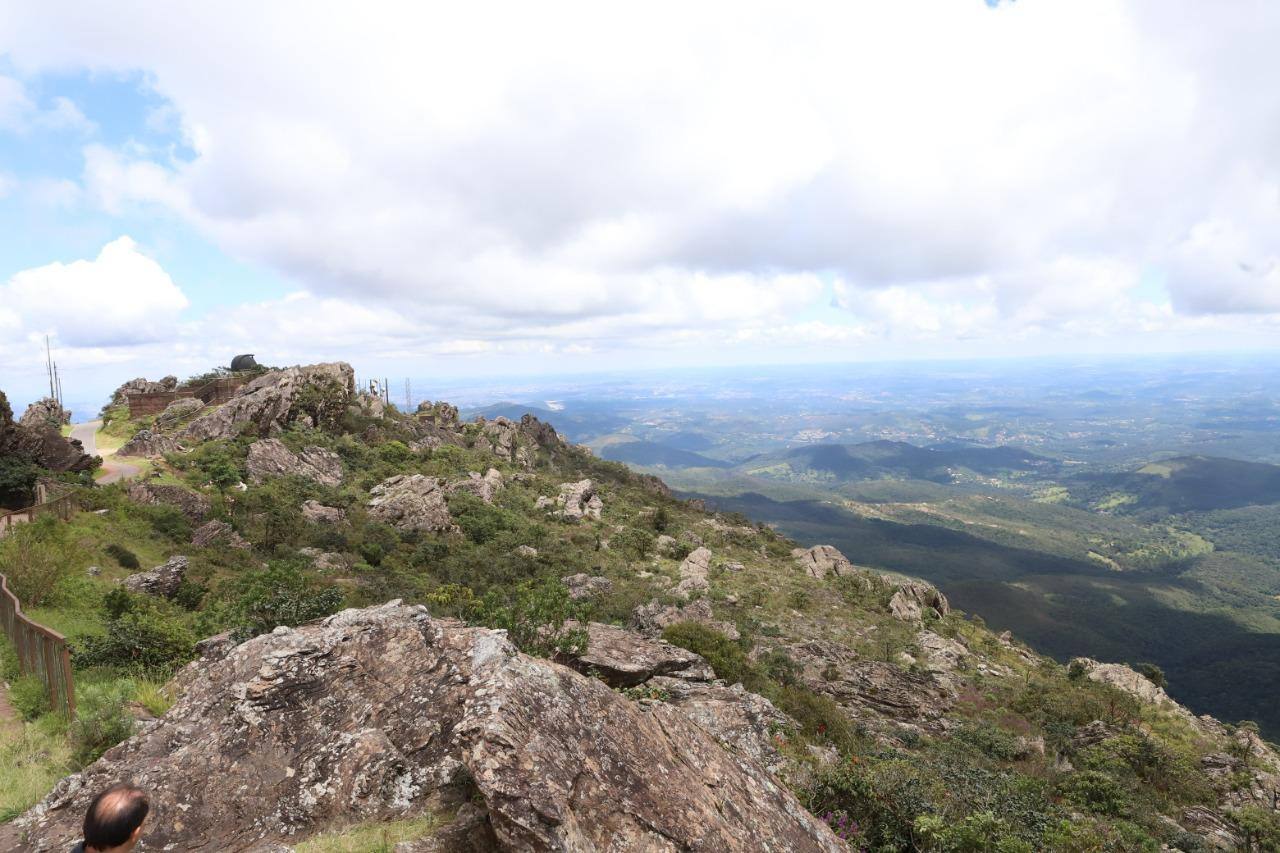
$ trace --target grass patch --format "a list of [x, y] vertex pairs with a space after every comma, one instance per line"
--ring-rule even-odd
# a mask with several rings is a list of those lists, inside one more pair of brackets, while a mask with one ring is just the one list
[[72, 752], [62, 729], [62, 721], [47, 714], [32, 723], [0, 727], [0, 823], [10, 821], [34, 805], [50, 791], [56, 782], [73, 769]]
[[362, 824], [341, 830], [322, 833], [294, 847], [296, 853], [391, 853], [397, 843], [423, 838], [441, 826], [443, 822], [438, 816], [430, 815], [409, 819]]

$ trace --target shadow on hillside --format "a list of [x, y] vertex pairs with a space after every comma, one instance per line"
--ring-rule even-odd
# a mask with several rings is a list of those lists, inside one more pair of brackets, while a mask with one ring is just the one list
[[960, 531], [862, 518], [833, 505], [814, 501], [777, 501], [751, 492], [730, 498], [696, 495], [718, 510], [740, 512], [754, 520], [772, 523], [802, 544], [834, 544], [855, 563], [921, 577], [939, 585], [956, 607], [981, 616], [994, 631], [1010, 630], [1037, 650], [1063, 661], [1080, 654], [1106, 661], [1154, 662], [1166, 670], [1172, 695], [1198, 713], [1208, 713], [1228, 722], [1255, 719], [1270, 738], [1280, 737], [1280, 634], [1253, 633], [1226, 617], [1174, 609], [1160, 602], [1151, 592], [1151, 585], [1192, 587], [1194, 582], [1164, 574], [1120, 575], [1085, 561], [996, 544]]

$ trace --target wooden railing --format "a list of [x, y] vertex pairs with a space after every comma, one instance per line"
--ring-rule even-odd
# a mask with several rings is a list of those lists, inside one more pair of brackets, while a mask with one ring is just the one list
[[[23, 613], [20, 602], [8, 587], [7, 577], [0, 573], [0, 626], [16, 649], [20, 673], [37, 675], [45, 685], [54, 708], [63, 712], [69, 719], [74, 718], [76, 710], [74, 685], [68, 643], [63, 635], [30, 619]], [[25, 509], [6, 513], [0, 517], [0, 537], [4, 536], [13, 524], [27, 522], [44, 515], [52, 514], [66, 521], [75, 511], [75, 496], [69, 492], [54, 495], [58, 487], [42, 484], [37, 485], [38, 504]]]

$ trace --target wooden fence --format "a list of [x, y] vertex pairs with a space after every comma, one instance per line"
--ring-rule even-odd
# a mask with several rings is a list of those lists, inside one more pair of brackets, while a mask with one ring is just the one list
[[[7, 578], [0, 573], [0, 625], [17, 652], [20, 672], [25, 675], [36, 674], [45, 685], [54, 708], [63, 711], [69, 718], [74, 718], [76, 710], [74, 685], [68, 643], [63, 635], [28, 618], [22, 611], [20, 600], [9, 590]], [[64, 520], [69, 519], [76, 508], [74, 495], [69, 492], [60, 493], [56, 486], [41, 483], [37, 485], [38, 503], [32, 507], [0, 515], [0, 536], [4, 536], [13, 524], [26, 522], [51, 513]]]

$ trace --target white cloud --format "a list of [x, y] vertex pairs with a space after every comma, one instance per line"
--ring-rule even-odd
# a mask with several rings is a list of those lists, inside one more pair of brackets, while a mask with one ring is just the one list
[[[950, 339], [1188, 329], [1180, 314], [1278, 311], [1274, 244], [1280, 201], [1280, 98], [1256, 82], [1280, 75], [1280, 6], [1224, 3], [1208, 16], [1191, 0], [1020, 2], [989, 10], [981, 0], [920, 0], [906, 3], [656, 3], [628, 9], [609, 4], [369, 5], [322, 15], [303, 2], [189, 4], [182, 14], [157, 16], [149, 3], [123, 2], [104, 9], [12, 3], [0, 45], [20, 71], [140, 71], [168, 103], [147, 121], [179, 128], [194, 157], [86, 146], [84, 192], [116, 215], [154, 204], [181, 214], [236, 258], [265, 263], [305, 286], [318, 328], [341, 319], [387, 326], [397, 345], [479, 341], [495, 346], [614, 346], [697, 340], [756, 341], [806, 327], [826, 345], [857, 345], [864, 335]], [[855, 314], [852, 326], [805, 325], [801, 317], [826, 293], [822, 280], [838, 280], [836, 302]], [[1150, 271], [1168, 272], [1169, 305], [1136, 296], [1137, 281]]]
[[50, 107], [42, 109], [30, 96], [25, 85], [21, 81], [8, 76], [0, 75], [0, 129], [25, 133], [33, 129], [66, 130], [87, 134], [96, 130], [96, 125], [85, 116], [74, 102], [63, 96], [53, 97]]
[[79, 260], [69, 263], [56, 262], [16, 273], [0, 287], [0, 304], [20, 319], [18, 334], [51, 334], [65, 346], [89, 348], [119, 346], [174, 339], [178, 315], [189, 301], [157, 262], [143, 254], [131, 238], [123, 236], [107, 244], [94, 260]]

